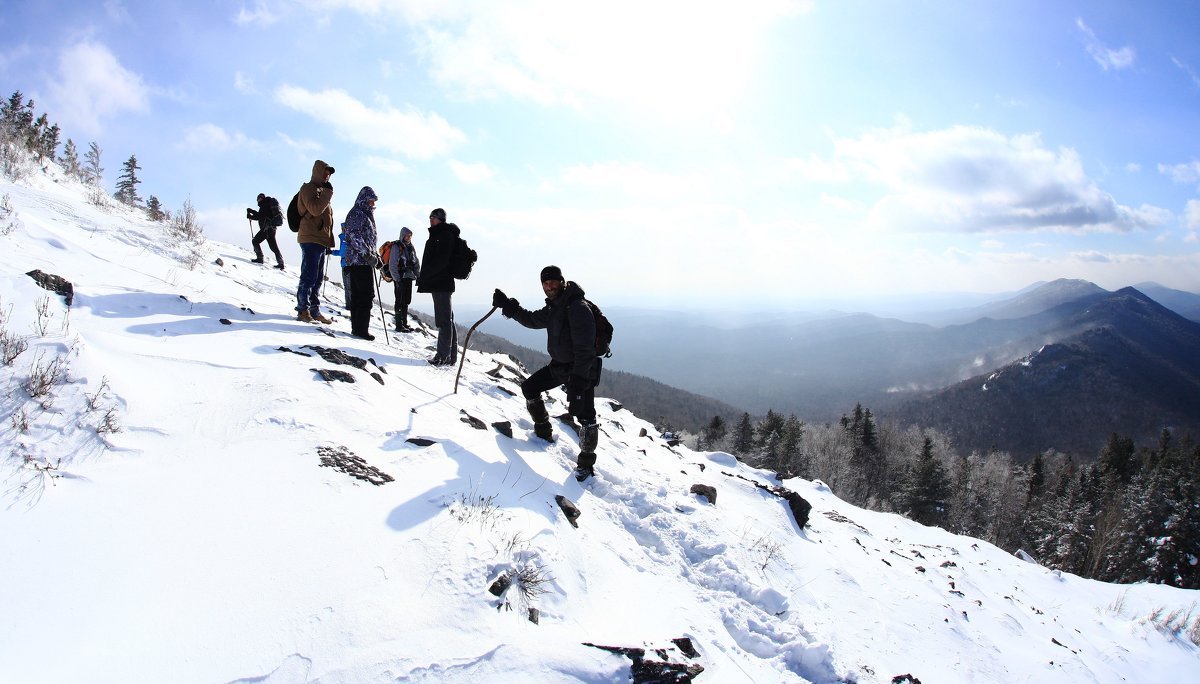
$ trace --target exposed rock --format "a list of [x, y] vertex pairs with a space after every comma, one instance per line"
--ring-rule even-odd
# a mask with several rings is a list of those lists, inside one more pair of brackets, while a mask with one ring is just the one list
[[612, 411], [616, 412], [624, 409], [624, 406], [618, 402], [614, 401], [609, 401], [609, 405]]
[[709, 485], [699, 484], [693, 484], [690, 489], [691, 493], [707, 498], [710, 504], [715, 505], [717, 494], [715, 487]]
[[404, 440], [408, 443], [411, 443], [415, 445], [424, 447], [432, 445], [438, 443], [434, 440], [425, 438], [415, 437], [411, 437]]
[[311, 358], [311, 354], [305, 352], [294, 350], [285, 346], [281, 346], [277, 348], [278, 351], [287, 352]]
[[812, 505], [796, 492], [780, 486], [763, 484], [740, 475], [735, 476], [725, 471], [721, 471], [724, 475], [733, 476], [751, 483], [756, 487], [786, 501], [799, 529], [803, 529], [807, 524]]
[[325, 467], [331, 467], [359, 479], [378, 486], [394, 480], [392, 476], [370, 465], [362, 458], [354, 454], [346, 446], [333, 447], [319, 446], [317, 450], [320, 457], [320, 466]]
[[[583, 645], [626, 656], [632, 660], [631, 671], [631, 679], [636, 684], [678, 684], [692, 681], [705, 670], [701, 665], [694, 663], [678, 663], [668, 661], [669, 652], [676, 649], [655, 649], [655, 654], [662, 660], [650, 660], [646, 658], [646, 650], [642, 648], [605, 646], [585, 642]], [[688, 639], [675, 639], [672, 643], [686, 642], [687, 649], [692, 653], [684, 653], [690, 658], [698, 656]]]
[[512, 424], [508, 421], [499, 421], [491, 424], [492, 427], [502, 434], [509, 438], [513, 438]]
[[46, 273], [36, 269], [27, 273], [41, 288], [54, 292], [64, 297], [65, 303], [69, 307], [73, 304], [73, 284], [60, 276]]
[[305, 345], [304, 348], [313, 350], [326, 361], [338, 365], [348, 365], [362, 370], [366, 369], [367, 361], [358, 357], [348, 354], [339, 350], [327, 348], [315, 345]]
[[581, 512], [573, 502], [561, 495], [556, 495], [555, 500], [572, 526], [578, 529], [577, 519], [581, 516]]
[[459, 410], [462, 415], [460, 420], [465, 423], [476, 429], [485, 430], [487, 426], [483, 421], [469, 414], [464, 410]]
[[232, 321], [229, 321], [231, 320], [224, 318], [220, 318], [219, 322], [224, 325], [232, 325]]
[[528, 610], [528, 617], [529, 621], [535, 624], [539, 623], [540, 616], [540, 612], [537, 608], [529, 607]]
[[489, 587], [489, 592], [498, 598], [503, 595], [507, 589], [511, 586], [512, 582], [510, 575], [506, 572], [497, 578]]
[[324, 369], [312, 368], [311, 370], [319, 374], [327, 382], [338, 381], [349, 383], [356, 383], [354, 377], [349, 373], [334, 369]]

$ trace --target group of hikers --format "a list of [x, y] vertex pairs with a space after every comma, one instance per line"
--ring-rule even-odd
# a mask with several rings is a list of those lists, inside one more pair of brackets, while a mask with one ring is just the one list
[[[340, 255], [352, 336], [372, 341], [369, 324], [376, 289], [376, 270], [393, 283], [395, 296], [394, 322], [396, 331], [413, 332], [407, 321], [414, 281], [418, 292], [431, 294], [437, 335], [436, 352], [427, 362], [437, 367], [458, 363], [458, 341], [452, 306], [456, 272], [452, 267], [461, 240], [459, 227], [446, 221], [446, 210], [437, 207], [429, 215], [429, 234], [420, 259], [412, 243], [413, 231], [402, 227], [399, 239], [381, 254], [374, 212], [378, 196], [370, 186], [363, 186], [343, 223], [340, 249], [334, 243], [331, 177], [336, 169], [319, 159], [313, 165], [311, 179], [302, 185], [294, 201], [299, 218], [297, 236], [302, 255], [296, 307], [298, 321], [328, 324], [333, 320], [321, 313], [318, 300], [327, 256]], [[491, 303], [507, 317], [530, 329], [546, 329], [550, 363], [524, 380], [520, 386], [538, 438], [553, 442], [554, 432], [541, 394], [561, 385], [566, 389], [569, 413], [578, 421], [579, 453], [574, 477], [581, 482], [594, 475], [598, 434], [594, 394], [603, 366], [596, 347], [597, 321], [580, 285], [565, 279], [559, 266], [546, 266], [539, 274], [546, 305], [536, 310], [528, 310], [496, 288]], [[276, 269], [285, 268], [275, 237], [275, 228], [283, 223], [278, 200], [259, 193], [257, 210], [247, 210], [247, 218], [259, 221], [260, 229], [253, 239], [256, 263], [264, 263], [261, 243], [265, 240], [277, 259]]]

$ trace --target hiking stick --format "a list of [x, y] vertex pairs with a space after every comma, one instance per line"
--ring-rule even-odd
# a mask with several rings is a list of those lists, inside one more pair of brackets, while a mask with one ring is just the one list
[[253, 244], [253, 242], [255, 232], [253, 228], [253, 220], [252, 220], [248, 218], [249, 229], [250, 231], [250, 236]]
[[469, 329], [464, 340], [462, 354], [460, 357], [460, 364], [455, 380], [454, 393], [456, 393], [458, 388], [459, 380], [463, 366], [465, 362], [465, 357], [470, 338], [473, 332], [489, 317], [498, 309], [494, 305], [490, 311], [486, 314]]
[[390, 346], [390, 339], [388, 335], [388, 327], [385, 316], [380, 289], [380, 282], [379, 273], [377, 269], [372, 268], [376, 273], [375, 281], [376, 297], [378, 301], [381, 314], [381, 322], [383, 329], [386, 343]]

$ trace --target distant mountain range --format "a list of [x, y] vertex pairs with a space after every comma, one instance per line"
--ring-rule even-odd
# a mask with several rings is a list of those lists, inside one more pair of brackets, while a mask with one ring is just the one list
[[1087, 458], [1096, 456], [1111, 431], [1132, 437], [1140, 444], [1154, 444], [1164, 427], [1200, 438], [1200, 324], [1169, 310], [1135, 288], [1125, 288], [1114, 293], [1086, 294], [1037, 316], [1043, 320], [1058, 320], [1056, 340], [1009, 364], [906, 403], [887, 413], [887, 417], [940, 429], [952, 435], [962, 451], [1000, 449], [1024, 459], [1050, 448]]
[[[794, 414], [808, 422], [833, 422], [860, 403], [882, 417], [930, 416], [936, 404], [943, 419], [928, 418], [929, 425], [954, 426], [972, 446], [1027, 450], [1043, 444], [1079, 451], [1081, 457], [1095, 456], [1093, 444], [1112, 430], [1144, 436], [1158, 432], [1154, 425], [1188, 426], [1187, 389], [1193, 381], [1191, 358], [1200, 358], [1194, 331], [1200, 318], [1200, 296], [1151, 284], [1141, 286], [1157, 295], [1158, 302], [1138, 287], [1112, 293], [1090, 282], [1065, 279], [1036, 284], [1013, 295], [972, 307], [928, 313], [918, 323], [863, 313], [779, 314], [773, 319], [712, 321], [682, 312], [608, 311], [617, 329], [610, 367], [637, 374], [761, 415], [768, 409]], [[1030, 355], [1056, 343], [1076, 351], [1097, 368], [1091, 375], [1111, 374], [1104, 401], [1112, 421], [1097, 420], [1082, 430], [1096, 433], [1049, 442], [1029, 430], [1042, 418], [1023, 420], [1014, 412], [996, 412], [1008, 423], [965, 430], [951, 399], [938, 402], [940, 394], [982, 384], [980, 379], [1029, 359]], [[1100, 402], [1081, 387], [1077, 396], [1065, 388], [1041, 395], [1084, 409]], [[535, 338], [525, 341], [514, 325], [501, 333], [536, 348], [545, 342]], [[1114, 409], [1121, 396], [1131, 397], [1128, 408]], [[1045, 420], [1061, 415], [1043, 405]], [[1126, 341], [1126, 347], [1101, 342], [1109, 338]], [[1036, 406], [1036, 393], [1029, 391], [1021, 395]], [[1014, 440], [1005, 434], [1026, 434], [1028, 439]], [[1137, 302], [1140, 314], [1126, 310]], [[1155, 378], [1150, 388], [1140, 378]], [[1046, 359], [1063, 352], [1052, 348]]]

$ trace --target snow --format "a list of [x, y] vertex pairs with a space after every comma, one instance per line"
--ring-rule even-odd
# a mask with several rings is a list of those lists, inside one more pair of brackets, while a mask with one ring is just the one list
[[[432, 336], [394, 334], [388, 345], [376, 319], [374, 343], [349, 337], [338, 288], [327, 287], [335, 337], [294, 319], [295, 272], [259, 267], [246, 247], [210, 242], [199, 268], [187, 270], [159, 224], [87, 203], [85, 190], [54, 175], [39, 175], [23, 186], [0, 181], [13, 211], [0, 213], [4, 259], [0, 296], [4, 332], [27, 338], [28, 348], [3, 368], [4, 414], [0, 460], [0, 682], [405, 682], [629, 681], [630, 658], [583, 644], [670, 649], [672, 661], [703, 665], [698, 682], [887, 682], [904, 673], [928, 682], [1054, 682], [1182, 681], [1200, 671], [1200, 650], [1185, 635], [1156, 627], [1151, 614], [1194, 613], [1200, 594], [1163, 586], [1106, 584], [1048, 570], [979, 541], [846, 504], [820, 482], [784, 481], [813, 505], [808, 526], [799, 530], [786, 504], [753, 484], [776, 484], [769, 473], [744, 467], [728, 454], [669, 447], [653, 425], [601, 398], [598, 476], [581, 486], [571, 475], [578, 442], [572, 429], [557, 421], [554, 445], [533, 438], [510, 358], [469, 351], [457, 394], [454, 368], [427, 366]], [[343, 447], [394, 479], [377, 486], [322, 463], [318, 449]], [[335, 368], [305, 346], [326, 346], [371, 361], [366, 371], [342, 365], [356, 383], [325, 382], [311, 368]], [[499, 575], [524, 568], [545, 592], [524, 602], [515, 587], [499, 599], [487, 590]], [[32, 399], [23, 385], [33, 369], [57, 358], [67, 370], [48, 397]], [[26, 273], [38, 268], [74, 283], [74, 306], [38, 287]], [[557, 507], [559, 494], [583, 512], [574, 529]], [[716, 487], [717, 504], [688, 491], [696, 483]], [[689, 660], [671, 642], [687, 636], [700, 655]], [[502, 336], [513, 323], [497, 318], [484, 331]], [[564, 396], [555, 390], [550, 415], [565, 413]], [[512, 439], [489, 425], [510, 421]]]

